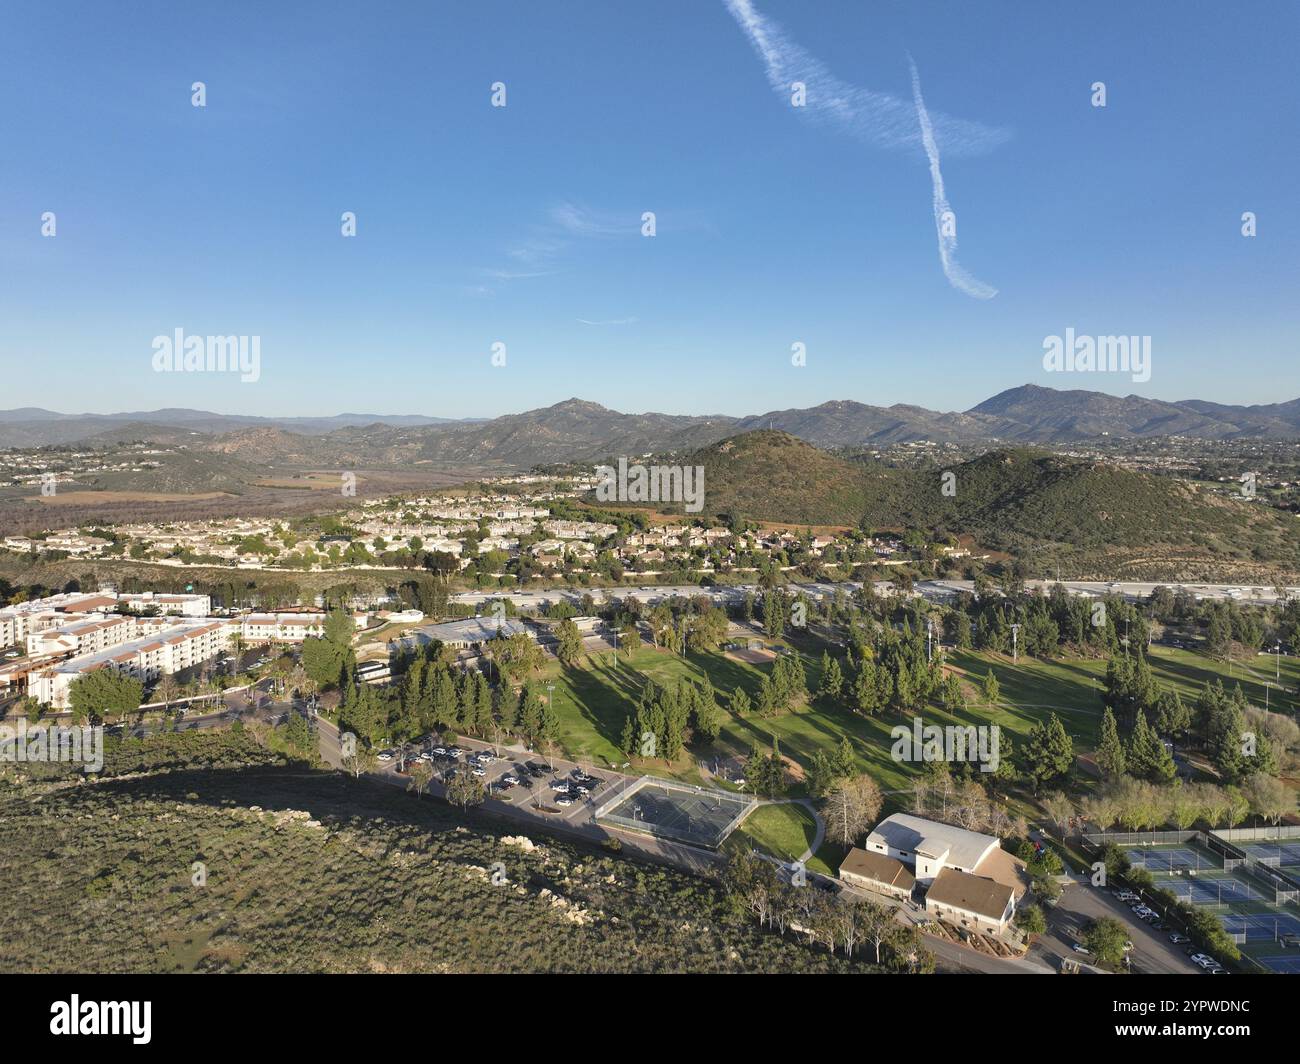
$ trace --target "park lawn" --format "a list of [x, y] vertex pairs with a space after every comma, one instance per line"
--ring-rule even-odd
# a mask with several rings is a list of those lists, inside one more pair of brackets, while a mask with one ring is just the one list
[[795, 803], [764, 804], [755, 809], [728, 839], [725, 845], [727, 851], [736, 850], [747, 851], [753, 848], [787, 862], [798, 859], [809, 850], [816, 838], [816, 821], [814, 815], [804, 806]]
[[[1037, 659], [1025, 656], [1015, 664], [1005, 655], [969, 651], [952, 653], [947, 660], [977, 685], [991, 667], [999, 682], [1002, 700], [1027, 709], [1055, 710], [1073, 737], [1089, 749], [1095, 747], [1100, 717], [1100, 699], [1106, 672], [1106, 659], [1081, 658]], [[1186, 703], [1194, 701], [1205, 684], [1220, 680], [1230, 693], [1238, 683], [1251, 705], [1265, 706], [1265, 681], [1272, 685], [1268, 693], [1269, 708], [1294, 712], [1300, 704], [1294, 693], [1300, 680], [1300, 660], [1284, 657], [1278, 662], [1282, 691], [1275, 680], [1275, 663], [1271, 657], [1259, 656], [1246, 662], [1220, 661], [1195, 651], [1153, 645], [1148, 660], [1154, 678], [1159, 686], [1175, 688]]]
[[[754, 698], [763, 669], [714, 652], [681, 656], [644, 645], [629, 653], [592, 655], [576, 670], [549, 663], [539, 673], [542, 684], [554, 684], [555, 705], [560, 721], [559, 743], [569, 757], [607, 764], [622, 764], [618, 741], [646, 677], [667, 685], [681, 676], [697, 684], [708, 676], [725, 711], [728, 695], [740, 684]], [[909, 789], [920, 765], [893, 761], [891, 728], [911, 720], [892, 711], [867, 718], [816, 700], [771, 718], [725, 714], [723, 727], [715, 744], [695, 743], [672, 765], [660, 760], [635, 761], [637, 770], [699, 784], [712, 782], [701, 775], [699, 763], [713, 758], [746, 757], [755, 746], [767, 751], [775, 740], [786, 757], [806, 767], [818, 750], [829, 754], [847, 737], [861, 771], [871, 774], [885, 791]], [[1017, 663], [1004, 655], [967, 651], [950, 654], [948, 660], [976, 689], [990, 667], [998, 678], [1001, 696], [996, 706], [973, 703], [957, 714], [931, 704], [920, 714], [927, 725], [998, 725], [1018, 749], [1034, 725], [1054, 711], [1074, 741], [1077, 754], [1090, 752], [1096, 748], [1102, 710], [1100, 694], [1106, 666], [1105, 659], [1068, 658], [1043, 660], [1022, 656]], [[1239, 681], [1251, 702], [1263, 705], [1263, 680], [1272, 678], [1274, 661], [1261, 658], [1244, 664], [1219, 662], [1194, 651], [1154, 647], [1149, 658], [1157, 683], [1175, 687], [1186, 700], [1193, 700], [1205, 682], [1221, 678], [1229, 690]], [[1282, 682], [1293, 693], [1300, 678], [1300, 662], [1281, 659]], [[819, 654], [804, 657], [810, 685], [816, 686], [820, 673]], [[807, 793], [797, 777], [788, 791], [792, 797]], [[1279, 695], [1275, 687], [1270, 703], [1276, 708]], [[1294, 697], [1287, 695], [1285, 706], [1294, 707]]]

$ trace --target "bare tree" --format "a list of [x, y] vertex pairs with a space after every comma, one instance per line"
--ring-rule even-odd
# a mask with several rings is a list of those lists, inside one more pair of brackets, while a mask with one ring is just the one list
[[842, 846], [852, 846], [865, 831], [874, 823], [882, 804], [881, 792], [874, 779], [866, 775], [838, 782], [828, 795], [823, 811], [823, 815], [827, 825], [827, 835], [830, 840]]

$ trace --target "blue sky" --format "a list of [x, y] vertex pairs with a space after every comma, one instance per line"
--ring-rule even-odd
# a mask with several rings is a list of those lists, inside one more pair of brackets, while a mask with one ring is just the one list
[[[488, 417], [579, 396], [623, 410], [742, 414], [843, 399], [960, 410], [1025, 381], [1163, 398], [1266, 403], [1300, 396], [1295, 327], [1300, 282], [1294, 49], [1300, 22], [1294, 4], [1004, 4], [752, 2], [753, 13], [825, 77], [884, 96], [894, 143], [776, 95], [763, 61], [725, 0], [623, 2], [90, 4], [53, 2], [9, 8], [0, 20], [0, 408], [35, 405], [72, 413], [182, 406], [255, 414], [404, 413]], [[175, 331], [261, 336], [262, 370], [256, 384], [203, 373], [153, 373], [151, 339]], [[1044, 372], [1043, 338], [1065, 332], [1152, 336], [1152, 378]], [[944, 189], [957, 218], [961, 266], [998, 295], [976, 299], [950, 284], [939, 261], [930, 169], [913, 106], [909, 53], [937, 130]], [[949, 120], [989, 132], [972, 151]], [[342, 211], [357, 212], [358, 237], [340, 236]], [[1260, 235], [1244, 239], [1239, 216], [1256, 211]], [[57, 237], [40, 236], [41, 212], [57, 213]], [[1090, 106], [1092, 82], [1106, 82], [1108, 107]], [[191, 107], [190, 84], [206, 82], [207, 107]], [[642, 211], [657, 213], [657, 236], [640, 236]], [[507, 107], [489, 106], [494, 81], [507, 84]], [[489, 364], [495, 341], [507, 344], [506, 367]], [[793, 342], [806, 344], [807, 366], [789, 364]]]

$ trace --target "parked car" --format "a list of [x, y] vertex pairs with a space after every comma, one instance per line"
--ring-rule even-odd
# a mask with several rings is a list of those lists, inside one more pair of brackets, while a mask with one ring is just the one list
[[1187, 936], [1177, 932], [1171, 932], [1168, 937], [1170, 942], [1176, 945], [1189, 942], [1190, 940]]

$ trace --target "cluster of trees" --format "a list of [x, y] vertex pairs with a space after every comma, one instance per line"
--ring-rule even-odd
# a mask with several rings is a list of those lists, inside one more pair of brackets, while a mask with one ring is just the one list
[[326, 616], [321, 637], [307, 637], [303, 643], [301, 659], [303, 668], [309, 679], [321, 688], [345, 688], [356, 684], [356, 660], [351, 644], [354, 626], [351, 616], [339, 605]]
[[1276, 824], [1296, 810], [1296, 796], [1279, 779], [1258, 772], [1237, 784], [1222, 786], [1206, 782], [1186, 783], [1179, 781], [1163, 784], [1126, 776], [1105, 783], [1094, 792], [1078, 800], [1058, 791], [1048, 795], [1043, 800], [1044, 809], [1062, 834], [1073, 819], [1084, 820], [1102, 831], [1115, 827], [1131, 832], [1172, 826], [1175, 830], [1189, 830], [1199, 825], [1209, 829], [1238, 826], [1251, 815]]
[[1112, 780], [1129, 774], [1136, 778], [1164, 782], [1172, 780], [1176, 774], [1176, 767], [1171, 753], [1160, 739], [1157, 731], [1148, 724], [1145, 713], [1138, 711], [1137, 722], [1126, 741], [1121, 740], [1112, 709], [1108, 705], [1103, 712], [1096, 762], [1104, 778]]
[[783, 757], [780, 752], [779, 741], [774, 738], [770, 753], [765, 754], [757, 744], [753, 746], [744, 766], [744, 781], [749, 790], [755, 794], [771, 797], [779, 796], [786, 788], [786, 775]]
[[74, 724], [100, 725], [106, 717], [123, 718], [138, 711], [143, 699], [143, 685], [138, 679], [110, 668], [103, 668], [84, 673], [72, 682], [69, 688], [69, 706]]
[[[1157, 688], [1144, 653], [1139, 652], [1110, 659], [1102, 698], [1105, 705], [1097, 764], [1109, 780], [1126, 774], [1158, 782], [1172, 780], [1176, 770], [1170, 752], [1159, 739], [1163, 734], [1175, 745], [1188, 742], [1200, 748], [1223, 780], [1234, 783], [1256, 774], [1277, 775], [1281, 761], [1300, 740], [1300, 729], [1289, 718], [1249, 706], [1239, 685], [1228, 695], [1219, 679], [1205, 685], [1192, 706], [1186, 705], [1176, 691]], [[1120, 741], [1118, 721], [1131, 725], [1127, 743]]]
[[[777, 655], [770, 671], [761, 675], [758, 692], [752, 706], [760, 717], [770, 718], [789, 709], [807, 696], [808, 692], [806, 671], [801, 656], [797, 653]], [[733, 694], [733, 709], [738, 713], [749, 708], [745, 704], [747, 697], [738, 704]]]
[[843, 736], [837, 748], [830, 755], [820, 749], [814, 752], [806, 771], [806, 781], [809, 792], [813, 797], [820, 798], [825, 796], [839, 781], [853, 776], [856, 770], [853, 749], [847, 736]]
[[947, 684], [937, 663], [927, 653], [925, 633], [919, 628], [913, 629], [910, 618], [905, 618], [900, 633], [888, 627], [878, 628], [855, 624], [849, 628], [850, 638], [844, 665], [828, 653], [823, 654], [821, 677], [817, 695], [831, 704], [843, 705], [861, 715], [873, 715], [891, 707], [901, 712], [917, 709], [943, 689], [945, 699], [964, 704], [964, 696], [955, 677]]
[[807, 885], [798, 886], [782, 881], [773, 864], [751, 853], [733, 853], [721, 877], [727, 898], [738, 912], [749, 913], [760, 925], [784, 934], [788, 931], [803, 937], [808, 944], [850, 957], [863, 952], [877, 965], [891, 972], [927, 973], [934, 971], [934, 959], [924, 947], [918, 931], [895, 920], [893, 910], [865, 901], [830, 896]]
[[[688, 652], [705, 653], [716, 649], [726, 637], [729, 621], [726, 611], [715, 607], [705, 596], [692, 599], [676, 598], [656, 604], [643, 618], [650, 632], [652, 644], [680, 654]], [[628, 598], [621, 606], [617, 619], [623, 629], [641, 618], [639, 601]]]
[[530, 679], [517, 688], [506, 682], [493, 686], [481, 671], [457, 669], [440, 646], [434, 643], [408, 663], [399, 684], [389, 689], [354, 682], [345, 687], [340, 710], [340, 725], [373, 744], [382, 740], [399, 743], [434, 730], [452, 734], [460, 733], [497, 741], [510, 734], [531, 743], [554, 743], [559, 736], [559, 719], [551, 703]]
[[992, 798], [984, 781], [977, 774], [965, 778], [955, 777], [946, 761], [926, 763], [926, 771], [916, 779], [908, 810], [915, 815], [954, 824], [965, 829], [1005, 837], [1027, 835], [1027, 825], [1023, 819], [1008, 812], [1005, 805]]
[[696, 737], [708, 743], [714, 741], [720, 732], [724, 716], [717, 703], [714, 689], [707, 676], [699, 686], [680, 678], [672, 685], [660, 685], [648, 680], [642, 686], [634, 712], [626, 716], [620, 739], [620, 749], [626, 757], [662, 758], [670, 762], [680, 756], [686, 744]]

